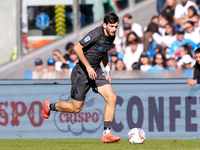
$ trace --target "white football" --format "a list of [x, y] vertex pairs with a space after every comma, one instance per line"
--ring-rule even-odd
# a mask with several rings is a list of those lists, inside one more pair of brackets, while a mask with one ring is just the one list
[[129, 142], [132, 144], [140, 144], [144, 143], [144, 142], [146, 138], [145, 132], [140, 128], [135, 128], [131, 129], [128, 133], [127, 137]]

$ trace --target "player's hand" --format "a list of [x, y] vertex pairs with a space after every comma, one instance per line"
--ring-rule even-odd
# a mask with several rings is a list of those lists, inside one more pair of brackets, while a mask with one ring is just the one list
[[97, 75], [94, 69], [90, 66], [91, 67], [88, 67], [86, 68], [90, 79], [95, 80], [97, 77]]
[[106, 78], [111, 84], [111, 78], [109, 70], [107, 73], [106, 71]]
[[195, 79], [190, 78], [190, 79], [187, 80], [187, 84], [190, 86], [192, 86], [198, 83], [197, 82]]

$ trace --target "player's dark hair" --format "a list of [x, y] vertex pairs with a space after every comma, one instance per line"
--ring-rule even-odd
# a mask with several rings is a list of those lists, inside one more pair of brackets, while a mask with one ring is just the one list
[[200, 53], [200, 48], [198, 48], [195, 50], [195, 54]]
[[109, 24], [107, 23], [113, 24], [117, 22], [119, 22], [119, 18], [115, 13], [111, 12], [107, 14], [106, 14], [104, 18], [104, 23]]

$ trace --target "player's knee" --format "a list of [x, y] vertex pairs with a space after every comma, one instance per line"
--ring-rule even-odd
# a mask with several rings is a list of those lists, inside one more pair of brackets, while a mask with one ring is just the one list
[[81, 111], [83, 107], [74, 107], [74, 113], [79, 113]]
[[108, 101], [109, 104], [113, 106], [117, 105], [116, 104], [117, 97], [114, 93], [113, 95], [109, 96]]

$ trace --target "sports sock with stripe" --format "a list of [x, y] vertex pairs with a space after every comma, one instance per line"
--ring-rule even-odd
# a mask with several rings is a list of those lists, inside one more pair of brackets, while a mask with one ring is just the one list
[[50, 110], [55, 111], [57, 111], [55, 105], [57, 104], [55, 103], [51, 103], [49, 106]]
[[112, 123], [111, 121], [104, 121], [104, 128], [103, 135], [105, 135], [110, 132], [111, 127], [110, 127]]

